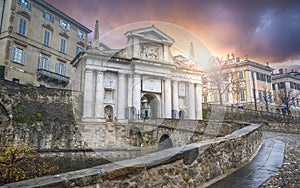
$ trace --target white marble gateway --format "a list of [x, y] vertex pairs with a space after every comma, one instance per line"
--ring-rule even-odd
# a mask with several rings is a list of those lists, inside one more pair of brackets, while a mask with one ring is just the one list
[[[201, 72], [194, 66], [187, 66], [174, 59], [170, 52], [170, 48], [173, 44], [174, 40], [154, 26], [143, 28], [129, 31], [125, 33], [128, 43], [126, 48], [119, 50], [105, 49], [98, 44], [93, 43], [93, 46], [84, 53], [77, 56], [72, 63], [76, 70], [76, 76], [73, 89], [82, 94], [83, 100], [82, 121], [87, 122], [95, 122], [116, 121], [123, 122], [162, 118], [167, 118], [202, 119], [202, 91]], [[99, 36], [94, 36], [94, 41], [98, 41]]]

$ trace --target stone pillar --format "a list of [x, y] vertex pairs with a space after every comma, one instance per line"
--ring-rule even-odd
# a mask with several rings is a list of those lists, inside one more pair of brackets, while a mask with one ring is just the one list
[[85, 79], [84, 96], [83, 113], [83, 117], [81, 118], [92, 118], [93, 116], [93, 106], [94, 108], [93, 101], [93, 87], [94, 83], [93, 76], [93, 72], [90, 70], [86, 70], [85, 73]]
[[174, 118], [178, 119], [179, 117], [179, 111], [178, 107], [179, 107], [178, 90], [178, 83], [177, 81], [173, 81], [172, 86], [172, 91], [173, 89], [172, 94], [173, 94], [172, 99], [172, 110], [175, 111], [176, 111], [175, 117]]
[[125, 119], [125, 94], [126, 96], [125, 89], [125, 75], [121, 73], [119, 73], [118, 76], [118, 98], [117, 115], [117, 119]]
[[189, 110], [188, 108], [189, 115], [189, 119], [193, 119], [197, 118], [195, 116], [195, 92], [194, 85], [193, 83], [189, 83], [188, 88], [189, 86], [188, 96], [189, 94], [188, 100], [189, 98]]
[[278, 101], [279, 98], [279, 96], [278, 85], [280, 83], [276, 83], [275, 86], [275, 95], [274, 95]]
[[103, 72], [99, 72], [101, 71], [97, 72], [96, 86], [96, 90], [95, 99], [96, 97], [95, 106], [95, 118], [99, 119], [103, 119], [104, 117], [104, 76]]
[[195, 102], [196, 108], [195, 106], [196, 110], [196, 119], [198, 120], [202, 120], [202, 85], [198, 84], [196, 84], [196, 104]]
[[[140, 101], [141, 95], [140, 97], [141, 93], [141, 76], [139, 75], [134, 75], [133, 82], [133, 106], [134, 106], [136, 111], [135, 114], [136, 115], [141, 113], [140, 110]], [[136, 118], [138, 118], [137, 116]]]
[[251, 71], [247, 70], [249, 71], [246, 71], [246, 83], [245, 85], [247, 93], [247, 100], [248, 104], [250, 101], [251, 103], [254, 102], [253, 91], [253, 82], [251, 74]]
[[133, 105], [132, 101], [133, 99], [132, 100], [133, 88], [133, 77], [132, 75], [128, 75], [128, 79], [127, 94], [128, 99], [127, 97], [127, 99], [128, 107], [132, 107]]
[[165, 97], [164, 103], [165, 117], [163, 118], [170, 118], [172, 117], [171, 104], [171, 81], [170, 79], [166, 79], [165, 82], [164, 89], [165, 87], [164, 91]]
[[259, 100], [258, 87], [258, 82], [257, 84], [258, 80], [257, 82], [257, 76], [256, 72], [253, 72], [254, 79], [255, 93], [257, 103], [257, 105]]

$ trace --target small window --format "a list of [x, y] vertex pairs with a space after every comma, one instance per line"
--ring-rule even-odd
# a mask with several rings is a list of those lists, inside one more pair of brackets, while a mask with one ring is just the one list
[[44, 34], [44, 45], [49, 46], [50, 40], [50, 32], [49, 31], [45, 31]]
[[56, 73], [61, 74], [59, 75], [64, 75], [65, 77], [66, 73], [66, 65], [62, 63], [57, 63], [56, 66]]
[[241, 91], [240, 93], [240, 97], [241, 101], [245, 101], [245, 91]]
[[32, 6], [31, 2], [30, 2], [27, 0], [18, 0], [18, 3], [22, 6], [30, 10], [32, 10]]
[[82, 31], [78, 30], [78, 37], [85, 40], [86, 38], [85, 32], [84, 34]]
[[48, 70], [50, 70], [50, 65], [51, 67], [50, 61], [51, 60], [45, 57], [41, 56], [40, 55], [39, 69]]
[[52, 21], [50, 22], [54, 23], [54, 19], [55, 19], [54, 15], [51, 14], [51, 13], [44, 11], [43, 12], [43, 18], [45, 18], [47, 20]]
[[239, 79], [244, 79], [244, 76], [243, 71], [239, 71], [238, 73]]
[[207, 95], [204, 95], [203, 98], [203, 102], [206, 103], [207, 103]]
[[65, 39], [61, 39], [60, 52], [66, 53], [64, 52], [66, 52], [66, 40]]
[[15, 46], [13, 46], [12, 50], [11, 61], [25, 65], [26, 63], [26, 50], [23, 49]]
[[214, 94], [214, 102], [218, 102], [219, 101], [218, 98], [218, 94]]
[[11, 80], [15, 83], [19, 83], [20, 81], [20, 79], [14, 78]]
[[62, 29], [70, 31], [70, 25], [64, 21], [62, 20], [60, 20], [60, 26]]
[[76, 49], [76, 55], [79, 54], [79, 53], [84, 51], [83, 48], [77, 46]]
[[20, 18], [19, 27], [18, 33], [25, 36], [26, 34], [26, 20], [22, 18]]

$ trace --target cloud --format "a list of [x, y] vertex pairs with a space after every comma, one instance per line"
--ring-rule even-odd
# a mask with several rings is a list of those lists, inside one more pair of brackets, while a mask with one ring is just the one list
[[296, 0], [275, 1], [273, 0], [255, 0], [247, 1], [225, 0], [221, 1], [215, 0], [208, 1], [202, 0], [188, 0], [184, 1], [180, 0], [153, 0], [149, 1], [131, 0], [90, 0], [86, 1], [78, 0], [47, 0], [47, 1], [90, 28], [92, 30], [96, 19], [100, 20], [100, 34], [104, 34], [112, 29], [135, 22], [144, 21], [160, 21], [169, 22], [184, 27], [199, 36], [202, 40], [215, 55], [222, 56], [233, 52], [237, 55], [242, 57], [246, 54], [258, 60], [263, 61], [274, 62], [273, 63], [299, 59], [300, 51], [300, 1]]

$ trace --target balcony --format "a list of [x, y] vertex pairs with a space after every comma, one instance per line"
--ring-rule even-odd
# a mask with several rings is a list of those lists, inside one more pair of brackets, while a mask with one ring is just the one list
[[67, 86], [70, 80], [70, 78], [66, 76], [53, 72], [43, 69], [38, 69], [37, 72], [37, 78], [38, 80], [42, 80], [47, 82], [51, 82], [56, 84], [61, 85], [64, 87]]

